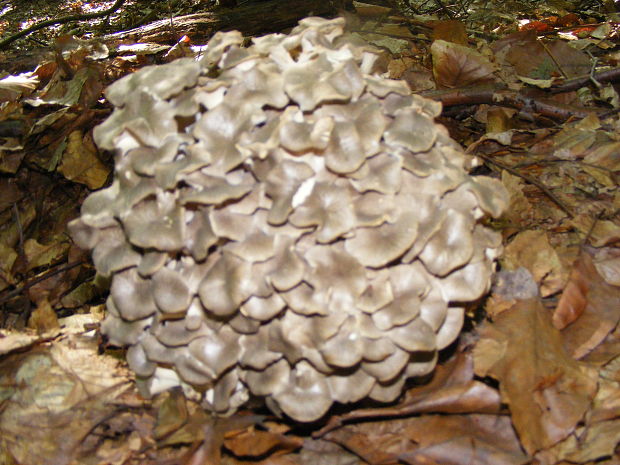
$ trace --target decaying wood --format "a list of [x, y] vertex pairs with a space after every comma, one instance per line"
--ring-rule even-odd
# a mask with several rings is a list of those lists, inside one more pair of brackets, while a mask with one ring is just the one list
[[186, 15], [158, 21], [133, 29], [106, 35], [103, 40], [131, 38], [143, 41], [174, 42], [184, 35], [188, 35], [194, 43], [206, 42], [215, 32], [237, 29], [247, 36], [253, 36], [282, 30], [293, 26], [302, 18], [313, 15], [322, 16], [336, 15], [344, 2], [340, 0], [271, 0], [248, 3], [231, 9], [222, 8], [214, 12]]

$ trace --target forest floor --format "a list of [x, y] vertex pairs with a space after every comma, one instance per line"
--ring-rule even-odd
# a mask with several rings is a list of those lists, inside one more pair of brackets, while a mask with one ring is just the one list
[[[57, 0], [37, 1], [0, 0], [0, 369], [0, 465], [129, 464], [382, 464], [585, 464], [620, 465], [620, 130], [619, 107], [620, 18], [613, 1], [535, 2], [501, 0], [409, 3], [386, 0], [355, 2], [340, 11], [332, 2], [264, 1], [214, 2], [203, 0], [105, 1]], [[491, 294], [470, 310], [462, 337], [442, 353], [435, 373], [427, 383], [410, 383], [398, 401], [383, 407], [362, 404], [337, 407], [318, 423], [301, 427], [292, 421], [275, 417], [263, 408], [246, 409], [226, 418], [214, 418], [176, 389], [146, 400], [139, 395], [121, 348], [111, 346], [99, 333], [107, 291], [99, 286], [89, 254], [75, 246], [66, 229], [89, 193], [112, 183], [114, 154], [97, 149], [91, 132], [113, 111], [102, 91], [114, 81], [145, 66], [196, 55], [218, 28], [240, 28], [245, 36], [285, 31], [307, 14], [345, 15], [348, 29], [384, 50], [390, 77], [405, 80], [414, 92], [444, 104], [439, 120], [462, 147], [482, 163], [477, 172], [499, 178], [512, 197], [507, 213], [487, 224], [502, 234], [504, 250]], [[18, 38], [13, 35], [48, 20], [48, 24]], [[527, 294], [533, 283], [538, 295]]]

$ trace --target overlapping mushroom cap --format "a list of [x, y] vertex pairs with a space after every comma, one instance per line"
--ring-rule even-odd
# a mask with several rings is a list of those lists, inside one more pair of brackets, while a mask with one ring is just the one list
[[145, 391], [151, 394], [178, 384], [200, 396], [206, 407], [222, 414], [233, 412], [252, 395], [264, 397], [269, 407], [302, 422], [320, 419], [334, 402], [347, 403], [369, 398], [386, 403], [398, 397], [407, 378], [429, 373], [435, 366], [438, 351], [453, 342], [461, 329], [465, 304], [481, 297], [488, 289], [493, 262], [501, 247], [500, 237], [478, 223], [485, 214], [499, 216], [507, 203], [507, 193], [496, 179], [469, 176], [467, 157], [434, 119], [440, 112], [439, 104], [411, 94], [406, 84], [373, 74], [378, 51], [343, 31], [343, 19], [307, 18], [288, 35], [273, 34], [258, 38], [245, 49], [239, 32], [217, 33], [199, 62], [187, 58], [141, 70], [112, 84], [105, 94], [117, 109], [94, 133], [100, 148], [117, 151], [114, 184], [91, 195], [83, 204], [81, 217], [69, 225], [77, 244], [90, 249], [98, 272], [112, 278], [108, 314], [101, 328], [113, 344], [128, 345], [128, 360]]

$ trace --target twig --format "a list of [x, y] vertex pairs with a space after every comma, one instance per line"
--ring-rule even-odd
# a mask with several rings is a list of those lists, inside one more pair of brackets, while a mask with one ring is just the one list
[[24, 255], [24, 239], [23, 228], [20, 217], [18, 208], [17, 203], [13, 203], [13, 209], [15, 220], [15, 222], [17, 226], [19, 238], [18, 246], [20, 255]]
[[59, 18], [42, 21], [26, 29], [20, 31], [0, 41], [0, 49], [4, 49], [8, 45], [18, 39], [38, 30], [52, 25], [68, 23], [68, 22], [94, 19], [107, 16], [117, 10], [126, 0], [117, 0], [109, 9], [100, 12], [75, 15], [70, 15]]
[[502, 84], [496, 84], [453, 89], [437, 90], [421, 92], [420, 95], [443, 103], [444, 108], [459, 105], [469, 105], [485, 103], [492, 105], [501, 105], [549, 118], [556, 121], [565, 121], [571, 117], [584, 118], [593, 113], [598, 114], [603, 112], [597, 109], [571, 106], [554, 101], [548, 98], [534, 97], [508, 89]]
[[0, 306], [7, 302], [14, 297], [22, 293], [31, 287], [55, 275], [65, 271], [69, 270], [78, 266], [82, 264], [86, 263], [86, 260], [78, 260], [48, 271], [43, 274], [43, 275], [33, 279], [20, 287], [9, 292], [0, 298]]
[[569, 206], [558, 197], [546, 186], [535, 178], [526, 175], [511, 167], [483, 154], [473, 154], [474, 155], [481, 158], [486, 162], [494, 165], [501, 169], [505, 170], [512, 174], [521, 178], [540, 189], [544, 194], [567, 214], [572, 218], [574, 218], [575, 214]]

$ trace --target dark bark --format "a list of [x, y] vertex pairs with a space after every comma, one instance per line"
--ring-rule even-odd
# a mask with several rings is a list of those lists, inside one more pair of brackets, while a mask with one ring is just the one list
[[222, 8], [214, 12], [194, 14], [160, 20], [151, 23], [137, 28], [106, 35], [104, 40], [132, 37], [142, 41], [167, 42], [176, 42], [182, 35], [188, 35], [194, 43], [206, 42], [215, 32], [237, 29], [247, 36], [254, 36], [272, 32], [277, 32], [293, 26], [302, 18], [309, 16], [333, 16], [337, 15], [344, 2], [340, 0], [271, 0], [252, 3], [247, 3], [232, 9]]

